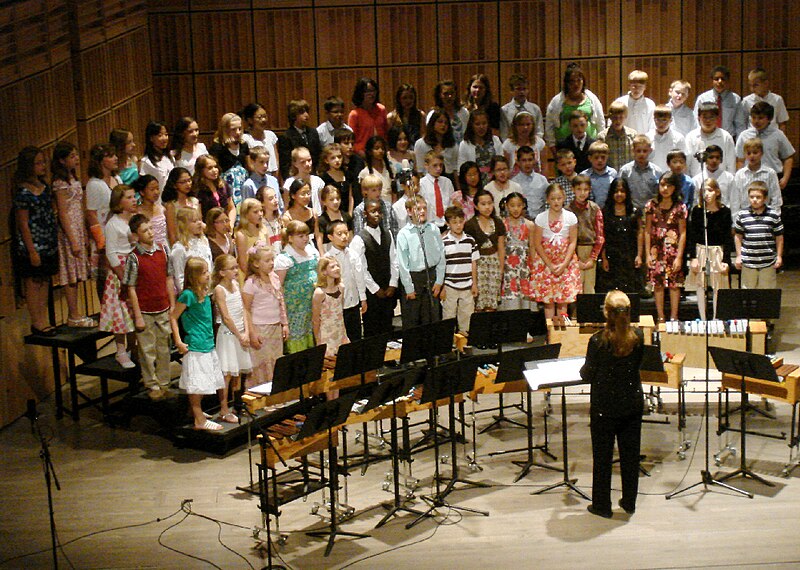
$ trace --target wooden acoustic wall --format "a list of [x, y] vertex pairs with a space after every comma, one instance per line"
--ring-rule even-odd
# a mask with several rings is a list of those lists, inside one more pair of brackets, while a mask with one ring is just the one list
[[[49, 157], [56, 141], [67, 140], [80, 147], [84, 179], [90, 145], [107, 141], [110, 128], [120, 125], [144, 124], [152, 114], [153, 101], [146, 0], [26, 0], [4, 3], [0, 9], [0, 141], [0, 184], [3, 194], [0, 203], [0, 373], [0, 427], [23, 414], [27, 398], [47, 396], [53, 389], [49, 350], [24, 346], [21, 341], [29, 326], [27, 312], [15, 302], [10, 256], [9, 214], [14, 189], [11, 183], [17, 152], [26, 145], [41, 146]], [[93, 284], [82, 289], [82, 302], [90, 313], [99, 310]], [[55, 291], [56, 323], [66, 321], [66, 310], [61, 291]]]
[[348, 104], [356, 78], [367, 75], [379, 79], [382, 100], [391, 110], [395, 87], [404, 81], [416, 85], [423, 108], [433, 105], [433, 88], [438, 79], [453, 78], [464, 92], [469, 76], [480, 71], [490, 76], [496, 99], [503, 103], [511, 97], [506, 82], [511, 73], [524, 72], [530, 77], [530, 97], [543, 108], [559, 88], [564, 66], [578, 60], [585, 67], [588, 85], [607, 105], [626, 90], [627, 73], [637, 67], [649, 73], [648, 95], [659, 103], [666, 101], [670, 81], [683, 77], [693, 84], [692, 96], [710, 88], [709, 69], [723, 63], [732, 69], [732, 89], [747, 93], [746, 71], [759, 65], [771, 72], [774, 91], [784, 95], [792, 117], [789, 136], [796, 147], [800, 141], [800, 31], [794, 24], [800, 16], [800, 3], [790, 0], [607, 0], [494, 0], [490, 1], [400, 0], [149, 0], [155, 110], [169, 123], [185, 113], [196, 116], [204, 133], [212, 132], [219, 117], [254, 99], [266, 106], [275, 131], [287, 128], [286, 105], [290, 99], [305, 98], [311, 103], [313, 124], [320, 119], [320, 107], [329, 94], [339, 94]]

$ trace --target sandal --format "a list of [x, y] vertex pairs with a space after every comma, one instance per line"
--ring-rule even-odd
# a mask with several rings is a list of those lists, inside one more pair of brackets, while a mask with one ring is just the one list
[[233, 412], [229, 412], [223, 416], [219, 416], [219, 421], [220, 421], [233, 424], [237, 424], [239, 423], [239, 419]]
[[201, 427], [194, 426], [195, 430], [218, 431], [222, 430], [223, 426], [217, 423], [207, 419]]
[[80, 328], [93, 328], [98, 326], [98, 324], [95, 320], [88, 316], [84, 316], [77, 319], [68, 319], [67, 323], [69, 327]]

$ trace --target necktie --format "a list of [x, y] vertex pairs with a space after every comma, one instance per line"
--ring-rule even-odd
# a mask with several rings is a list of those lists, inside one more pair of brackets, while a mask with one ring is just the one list
[[444, 215], [444, 210], [442, 197], [440, 187], [438, 182], [438, 178], [435, 178], [434, 181], [435, 205], [436, 209], [436, 214], [437, 218], [442, 218]]
[[722, 127], [723, 112], [722, 99], [721, 95], [717, 93], [717, 97], [716, 102], [719, 109], [719, 111], [717, 121], [717, 125], [718, 127]]

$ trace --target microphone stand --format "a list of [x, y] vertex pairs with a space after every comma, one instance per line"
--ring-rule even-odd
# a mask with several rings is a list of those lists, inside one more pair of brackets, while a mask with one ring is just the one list
[[[703, 492], [709, 491], [709, 486], [718, 486], [753, 499], [753, 494], [735, 487], [723, 482], [712, 475], [709, 468], [710, 446], [709, 436], [710, 432], [709, 404], [710, 368], [710, 358], [709, 349], [710, 329], [708, 319], [708, 308], [707, 303], [709, 286], [711, 279], [711, 264], [709, 252], [708, 231], [708, 218], [705, 197], [704, 185], [705, 181], [705, 164], [707, 157], [707, 152], [698, 152], [694, 156], [701, 166], [701, 194], [703, 217], [703, 227], [705, 251], [703, 294], [703, 301], [705, 305], [705, 394], [704, 401], [705, 435], [705, 468], [701, 472], [701, 480], [682, 489], [669, 493], [664, 497], [668, 500], [700, 485], [704, 487]], [[712, 301], [712, 319], [716, 316]]]
[[61, 489], [52, 460], [47, 440], [44, 436], [40, 427], [38, 414], [35, 401], [31, 399], [27, 402], [28, 408], [26, 415], [31, 422], [31, 426], [32, 434], [39, 437], [41, 448], [39, 454], [41, 460], [47, 491], [48, 505], [51, 539], [51, 544], [53, 563], [53, 568], [58, 569], [56, 525], [54, 515], [52, 485], [55, 484], [56, 489], [60, 491]]

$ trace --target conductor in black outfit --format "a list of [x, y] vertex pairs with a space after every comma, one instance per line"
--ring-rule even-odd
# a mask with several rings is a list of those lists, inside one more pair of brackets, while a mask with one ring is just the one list
[[593, 514], [607, 518], [613, 515], [610, 495], [613, 451], [615, 437], [618, 443], [622, 484], [622, 497], [618, 505], [629, 514], [635, 513], [638, 484], [642, 416], [643, 412], [643, 395], [639, 371], [643, 355], [643, 335], [641, 330], [630, 325], [630, 300], [625, 293], [615, 290], [608, 293], [605, 299], [604, 312], [606, 319], [605, 328], [592, 336], [588, 344], [586, 360], [581, 372], [582, 379], [591, 384], [590, 424], [593, 456], [593, 481], [592, 502], [587, 509]]

